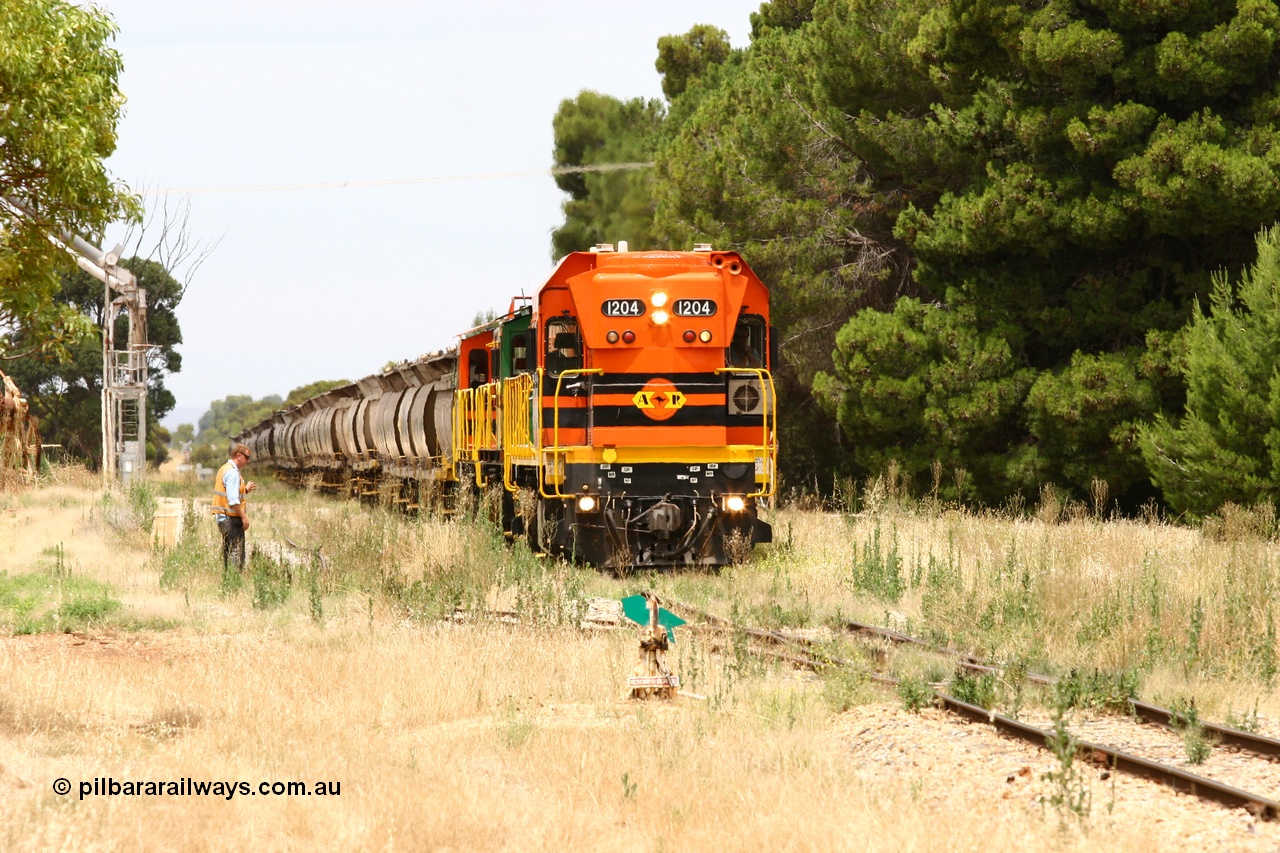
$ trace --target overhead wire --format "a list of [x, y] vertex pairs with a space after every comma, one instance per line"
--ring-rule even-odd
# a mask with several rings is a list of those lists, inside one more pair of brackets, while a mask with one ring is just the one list
[[162, 186], [140, 190], [139, 194], [144, 196], [191, 195], [347, 189], [430, 184], [563, 175], [567, 174], [596, 173], [639, 170], [652, 167], [654, 162], [628, 162], [521, 171], [476, 173], [414, 178], [400, 178], [373, 180], [352, 180], [348, 181], [204, 186]]

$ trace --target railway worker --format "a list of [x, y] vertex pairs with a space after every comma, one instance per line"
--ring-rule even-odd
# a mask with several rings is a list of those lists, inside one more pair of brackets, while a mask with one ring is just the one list
[[225, 570], [228, 566], [230, 557], [234, 555], [239, 568], [243, 569], [245, 558], [245, 534], [251, 525], [247, 511], [247, 495], [256, 489], [256, 483], [242, 479], [241, 470], [251, 461], [251, 452], [247, 445], [237, 444], [232, 448], [231, 457], [219, 470], [214, 482], [214, 494], [212, 510], [222, 536], [222, 557]]
[[763, 364], [759, 354], [754, 348], [751, 341], [751, 329], [745, 324], [740, 323], [736, 328], [729, 350], [730, 367], [761, 368]]

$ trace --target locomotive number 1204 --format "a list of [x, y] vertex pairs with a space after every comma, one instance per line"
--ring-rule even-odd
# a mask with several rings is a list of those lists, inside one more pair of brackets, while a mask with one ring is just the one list
[[686, 298], [676, 300], [673, 307], [674, 315], [688, 317], [709, 317], [715, 315], [717, 311], [717, 305], [715, 301], [710, 299], [691, 299]]
[[639, 299], [608, 299], [602, 305], [602, 312], [604, 316], [613, 317], [639, 317], [645, 313], [645, 306], [643, 301]]

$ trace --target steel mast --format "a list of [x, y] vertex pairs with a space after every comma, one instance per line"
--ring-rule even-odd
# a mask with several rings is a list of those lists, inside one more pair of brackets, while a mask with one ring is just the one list
[[[150, 345], [147, 341], [146, 294], [130, 271], [118, 265], [122, 244], [106, 252], [76, 235], [64, 232], [59, 242], [74, 254], [77, 266], [104, 283], [102, 425], [104, 478], [128, 480], [145, 477], [146, 459], [146, 409]], [[123, 314], [127, 317], [127, 340], [119, 347], [115, 338], [116, 319]]]

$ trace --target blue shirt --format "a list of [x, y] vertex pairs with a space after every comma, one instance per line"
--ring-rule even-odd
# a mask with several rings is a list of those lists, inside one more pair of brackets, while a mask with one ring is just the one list
[[227, 501], [229, 506], [237, 506], [240, 502], [240, 491], [241, 477], [238, 468], [233, 460], [227, 460], [232, 464], [223, 478], [223, 486], [227, 496]]

